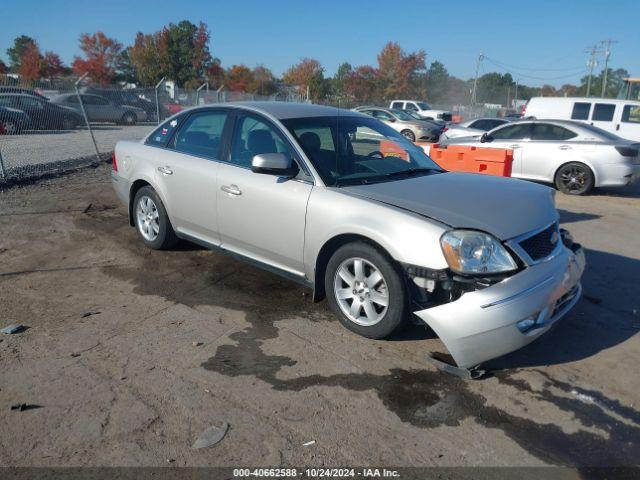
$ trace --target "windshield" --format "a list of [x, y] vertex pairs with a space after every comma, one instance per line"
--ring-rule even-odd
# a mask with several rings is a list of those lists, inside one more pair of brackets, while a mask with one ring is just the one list
[[281, 121], [299, 143], [327, 186], [338, 186], [396, 180], [411, 175], [422, 175], [443, 170], [427, 156], [422, 149], [415, 145], [391, 128], [373, 118], [341, 116], [328, 116], [324, 117], [291, 119]]
[[392, 113], [399, 119], [403, 121], [412, 121], [416, 120], [416, 118], [408, 113], [404, 111], [395, 109], [391, 109]]
[[431, 107], [425, 102], [417, 102], [418, 107], [422, 110], [431, 110]]

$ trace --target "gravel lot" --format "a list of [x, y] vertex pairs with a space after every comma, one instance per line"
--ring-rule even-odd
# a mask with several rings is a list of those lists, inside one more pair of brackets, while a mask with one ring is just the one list
[[[584, 276], [584, 297], [558, 327], [527, 348], [492, 362], [493, 376], [470, 383], [437, 372], [423, 360], [426, 352], [444, 349], [426, 330], [415, 326], [387, 341], [366, 340], [343, 329], [324, 303], [313, 305], [306, 289], [226, 257], [186, 244], [169, 253], [143, 249], [111, 189], [106, 165], [31, 185], [11, 188], [0, 193], [0, 324], [22, 323], [30, 328], [20, 334], [0, 336], [0, 465], [39, 466], [77, 465], [213, 466], [346, 465], [426, 466], [637, 465], [640, 457], [640, 387], [638, 379], [640, 315], [640, 188], [600, 193], [582, 199], [557, 195], [563, 223], [586, 248], [588, 267]], [[226, 422], [231, 428], [217, 446], [195, 451], [189, 447], [206, 427]], [[20, 412], [8, 408], [17, 402], [40, 406]]]

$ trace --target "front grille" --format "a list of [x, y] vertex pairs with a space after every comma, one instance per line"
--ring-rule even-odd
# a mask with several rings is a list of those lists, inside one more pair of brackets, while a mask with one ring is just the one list
[[519, 242], [520, 247], [522, 248], [533, 261], [538, 261], [547, 257], [554, 251], [557, 246], [560, 239], [558, 232], [558, 225], [554, 223], [546, 229], [530, 237]]

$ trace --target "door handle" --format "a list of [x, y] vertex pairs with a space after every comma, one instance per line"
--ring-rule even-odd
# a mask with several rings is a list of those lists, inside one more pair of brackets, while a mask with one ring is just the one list
[[567, 150], [571, 149], [571, 147], [567, 145], [562, 145], [558, 147], [561, 150]]
[[620, 128], [620, 124], [617, 124], [616, 127], [617, 132]]
[[221, 186], [221, 190], [232, 195], [236, 195], [237, 196], [242, 194], [241, 190], [239, 189], [237, 185], [232, 185], [226, 186], [228, 185], [225, 185]]
[[159, 171], [159, 172], [165, 175], [172, 175], [173, 173], [173, 172], [169, 167], [165, 167], [161, 166], [156, 169]]
[[509, 146], [510, 149], [517, 149], [522, 147], [518, 144], [514, 144]]

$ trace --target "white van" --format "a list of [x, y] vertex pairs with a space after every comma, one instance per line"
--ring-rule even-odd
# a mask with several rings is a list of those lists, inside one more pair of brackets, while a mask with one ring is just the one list
[[577, 97], [533, 97], [526, 105], [523, 111], [523, 117], [539, 119], [574, 120], [591, 124], [629, 140], [640, 141], [640, 101], [612, 99]]

